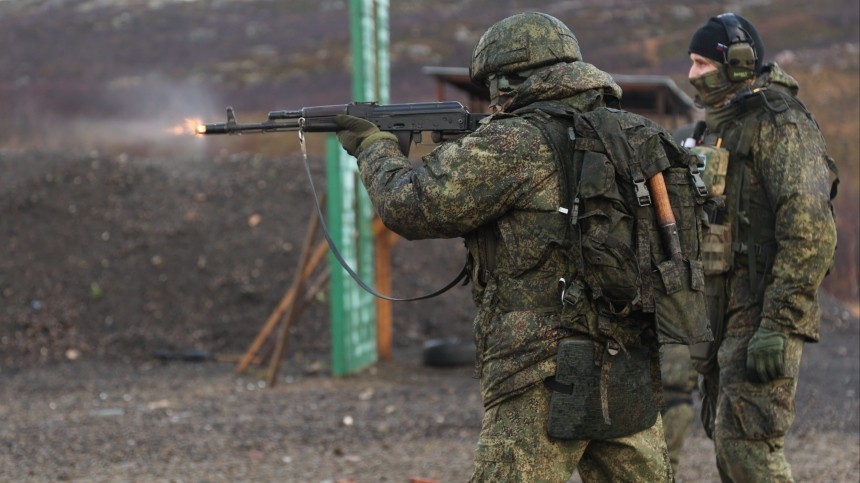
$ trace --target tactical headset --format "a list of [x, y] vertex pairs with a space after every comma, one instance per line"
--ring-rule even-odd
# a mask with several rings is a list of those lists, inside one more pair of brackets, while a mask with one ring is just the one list
[[729, 42], [728, 46], [718, 45], [723, 52], [727, 75], [732, 82], [741, 82], [754, 77], [757, 59], [754, 42], [750, 35], [742, 28], [736, 16], [732, 13], [725, 13], [717, 16], [725, 29]]

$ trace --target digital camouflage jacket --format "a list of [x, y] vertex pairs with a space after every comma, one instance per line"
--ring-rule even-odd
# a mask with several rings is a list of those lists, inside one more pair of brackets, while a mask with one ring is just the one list
[[[730, 153], [726, 192], [728, 222], [733, 226], [734, 262], [730, 277], [741, 275], [750, 277], [750, 297], [730, 299], [726, 314], [749, 310], [748, 303], [760, 305], [762, 326], [815, 341], [819, 338], [818, 288], [833, 259], [836, 240], [835, 222], [831, 215], [829, 174], [825, 142], [817, 124], [796, 99], [799, 84], [775, 64], [770, 64], [749, 91], [742, 92], [726, 107], [705, 110], [710, 143], [722, 137], [722, 144]], [[754, 330], [760, 321], [741, 317], [742, 326], [728, 327], [728, 333]]]
[[[360, 176], [381, 219], [392, 230], [409, 239], [463, 237], [469, 252], [474, 299], [479, 309], [474, 324], [484, 406], [489, 407], [554, 374], [557, 341], [572, 334], [572, 328], [562, 328], [558, 279], [569, 274], [570, 266], [561, 249], [566, 241], [565, 218], [557, 209], [562, 205], [556, 159], [540, 129], [531, 121], [513, 114], [502, 113], [489, 116], [474, 133], [441, 145], [422, 159], [423, 163], [416, 168], [399, 151], [396, 142], [383, 139], [366, 146], [358, 155]], [[536, 71], [520, 87], [508, 112], [538, 101], [558, 101], [582, 112], [604, 105], [605, 97], [620, 98], [621, 91], [608, 74], [585, 62], [559, 63]]]

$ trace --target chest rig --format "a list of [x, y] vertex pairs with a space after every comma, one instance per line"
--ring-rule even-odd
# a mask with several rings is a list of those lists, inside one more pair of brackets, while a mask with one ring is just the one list
[[[774, 232], [775, 214], [763, 188], [761, 176], [753, 162], [751, 150], [757, 138], [759, 124], [773, 121], [772, 117], [791, 109], [799, 110], [813, 122], [815, 122], [808, 110], [795, 98], [778, 92], [761, 89], [750, 94], [737, 108], [737, 112], [733, 119], [722, 123], [712, 132], [705, 132], [701, 144], [691, 149], [703, 160], [704, 178], [712, 194], [716, 195], [719, 202], [708, 214], [709, 221], [705, 234], [705, 270], [707, 275], [720, 275], [732, 271], [734, 267], [743, 266], [748, 270], [751, 288], [754, 293], [762, 295], [776, 255], [777, 245]], [[835, 216], [833, 204], [839, 181], [838, 170], [832, 158], [827, 154], [824, 159], [833, 176], [830, 193], [830, 214]]]

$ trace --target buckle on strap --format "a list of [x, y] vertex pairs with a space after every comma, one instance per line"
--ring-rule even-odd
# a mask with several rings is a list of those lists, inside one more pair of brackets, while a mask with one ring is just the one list
[[693, 180], [698, 196], [703, 197], [708, 196], [708, 191], [706, 186], [701, 176], [698, 166], [692, 165], [690, 168], [690, 174]]
[[639, 180], [634, 180], [635, 189], [635, 193], [639, 206], [642, 207], [648, 206], [652, 204], [651, 196], [646, 186], [644, 178]]

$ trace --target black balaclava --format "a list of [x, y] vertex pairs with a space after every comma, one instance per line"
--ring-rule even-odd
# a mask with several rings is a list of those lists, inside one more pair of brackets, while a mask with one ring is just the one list
[[741, 29], [752, 46], [756, 55], [755, 72], [756, 76], [760, 73], [763, 65], [764, 45], [755, 27], [747, 20], [740, 16], [732, 14], [724, 14], [720, 16], [712, 17], [692, 35], [689, 47], [689, 53], [694, 53], [717, 62], [722, 67], [715, 71], [690, 80], [699, 93], [700, 101], [706, 105], [715, 105], [724, 100], [732, 93], [740, 89], [745, 82], [732, 82], [728, 75], [726, 67], [726, 53], [730, 45], [739, 38], [730, 39], [728, 30], [724, 24], [725, 20], [721, 17], [732, 15], [737, 19], [739, 29]]

